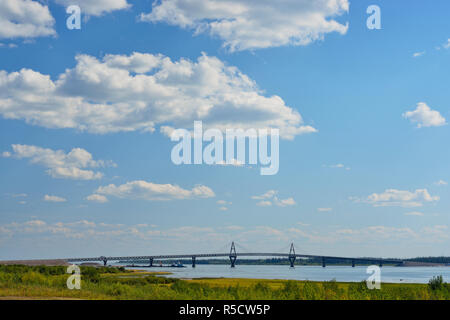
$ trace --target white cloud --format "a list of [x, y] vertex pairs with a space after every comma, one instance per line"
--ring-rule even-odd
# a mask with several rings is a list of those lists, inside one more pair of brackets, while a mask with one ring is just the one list
[[272, 205], [272, 202], [270, 201], [260, 201], [255, 205], [263, 207], [270, 206]]
[[100, 203], [104, 203], [108, 202], [108, 198], [102, 195], [97, 194], [93, 194], [86, 197], [86, 200]]
[[447, 49], [450, 48], [450, 37], [444, 45], [443, 43], [443, 48]]
[[112, 12], [113, 11], [126, 9], [130, 7], [131, 5], [127, 3], [127, 0], [94, 0], [96, 1], [90, 0], [54, 0], [65, 7], [72, 5], [77, 5], [80, 7], [82, 14], [85, 14], [95, 16], [99, 16], [103, 14]]
[[332, 211], [332, 208], [317, 208], [317, 211], [322, 212], [328, 212]]
[[450, 237], [448, 230], [448, 226], [446, 225], [436, 225], [434, 226], [428, 227], [424, 227], [422, 230], [422, 232], [426, 235], [434, 238], [443, 239], [449, 239]]
[[378, 225], [380, 226], [373, 226], [365, 227], [358, 229], [339, 229], [335, 231], [336, 235], [341, 237], [342, 241], [346, 239], [354, 242], [359, 243], [367, 241], [373, 241], [378, 242], [384, 240], [389, 240], [393, 241], [402, 239], [410, 241], [415, 238], [419, 238], [419, 233], [407, 227], [393, 227]]
[[0, 43], [0, 47], [15, 48], [18, 46], [14, 43], [7, 43], [9, 44]]
[[229, 209], [226, 207], [220, 207], [219, 210], [223, 211], [227, 211]]
[[217, 162], [217, 165], [228, 166], [234, 166], [239, 167], [244, 166], [244, 163], [243, 163], [238, 160], [233, 158], [229, 161], [224, 161], [224, 160]]
[[418, 102], [416, 110], [410, 111], [403, 113], [403, 117], [410, 120], [411, 122], [416, 123], [418, 128], [427, 127], [442, 126], [446, 124], [446, 120], [438, 111], [432, 110], [426, 103]]
[[38, 147], [39, 146], [12, 144], [13, 153], [9, 156], [20, 159], [29, 158], [31, 164], [38, 164], [48, 168], [47, 172], [51, 177], [56, 178], [82, 180], [87, 180], [100, 179], [104, 174], [90, 170], [86, 170], [85, 168], [92, 168], [108, 166], [116, 166], [111, 161], [93, 160], [92, 155], [86, 150], [79, 148], [74, 148], [68, 154], [61, 150], [55, 150]]
[[428, 189], [418, 189], [413, 192], [394, 189], [388, 189], [381, 193], [374, 193], [368, 196], [364, 201], [376, 207], [387, 206], [414, 207], [419, 207], [423, 205], [423, 202], [434, 202], [439, 200], [441, 198], [438, 196], [431, 196], [427, 190]]
[[230, 205], [233, 203], [225, 200], [219, 200], [218, 199], [217, 204], [222, 205]]
[[2, 157], [7, 158], [11, 157], [11, 153], [7, 151], [3, 152], [2, 153]]
[[281, 207], [292, 206], [296, 204], [295, 200], [291, 197], [291, 198], [284, 199], [280, 199], [277, 197], [278, 191], [274, 190], [270, 190], [265, 193], [261, 195], [257, 196], [252, 196], [251, 198], [255, 200], [262, 200], [256, 203], [258, 204], [256, 205], [265, 207], [266, 206], [270, 206], [274, 204]]
[[443, 180], [438, 180], [440, 181], [435, 182], [435, 185], [441, 186], [445, 186], [449, 184], [447, 182]]
[[44, 197], [44, 201], [51, 202], [65, 202], [68, 201], [64, 198], [58, 196], [50, 195], [45, 195]]
[[295, 200], [291, 197], [292, 198], [283, 199], [279, 199], [276, 197], [274, 197], [274, 202], [276, 205], [281, 207], [292, 206], [296, 204]]
[[23, 223], [24, 226], [35, 227], [42, 227], [47, 225], [47, 223], [41, 220], [31, 220]]
[[345, 164], [339, 163], [338, 164], [324, 165], [323, 166], [323, 167], [334, 168], [349, 170], [351, 169], [350, 167], [343, 165]]
[[314, 128], [303, 124], [303, 119], [297, 111], [290, 107], [278, 96], [264, 96], [253, 80], [234, 67], [225, 65], [220, 59], [203, 55], [195, 62], [184, 59], [173, 61], [167, 57], [160, 55], [134, 53], [130, 56], [106, 55], [101, 61], [89, 55], [80, 55], [76, 56], [77, 64], [73, 69], [68, 69], [54, 81], [47, 75], [28, 69], [23, 69], [17, 72], [0, 71], [0, 113], [6, 119], [22, 119], [29, 123], [49, 128], [72, 128], [93, 133], [104, 133], [140, 130], [154, 132], [155, 126], [185, 128], [192, 128], [194, 120], [202, 120], [205, 128], [212, 127], [220, 129], [233, 128], [279, 128], [281, 138], [292, 139], [297, 135], [318, 131]]
[[411, 211], [413, 212], [409, 212], [405, 213], [405, 215], [412, 216], [421, 216], [425, 215], [421, 212], [415, 211]]
[[155, 2], [150, 13], [141, 15], [140, 20], [150, 22], [162, 22], [195, 31], [195, 34], [205, 33], [223, 40], [223, 45], [231, 51], [249, 50], [289, 45], [306, 45], [314, 41], [323, 39], [325, 34], [333, 32], [344, 34], [348, 31], [348, 23], [344, 25], [333, 19], [349, 11], [349, 0], [287, 0], [283, 1], [261, 0], [246, 1], [240, 0], [192, 0], [188, 1], [182, 0], [164, 0], [160, 2]]
[[15, 38], [29, 38], [45, 36], [51, 36], [56, 35], [54, 28], [54, 20], [47, 6], [42, 4], [37, 1], [25, 0], [0, 0], [0, 39]]
[[138, 199], [152, 201], [176, 200], [200, 198], [209, 198], [215, 196], [214, 192], [207, 186], [199, 185], [190, 190], [184, 189], [176, 185], [168, 184], [158, 184], [140, 180], [142, 181], [133, 181], [117, 186], [113, 184], [106, 186], [99, 187], [94, 193], [107, 196], [112, 196], [125, 199]]
[[427, 52], [423, 51], [421, 52], [419, 52], [413, 53], [413, 57], [416, 58], [421, 56], [425, 54]]
[[4, 195], [11, 197], [12, 198], [24, 198], [29, 196], [25, 193], [8, 193]]
[[274, 190], [270, 190], [268, 191], [262, 195], [256, 196], [252, 196], [252, 199], [258, 200], [269, 199], [274, 197], [278, 192], [279, 191]]
[[[96, 240], [120, 245], [115, 248], [117, 255], [121, 255], [124, 247], [129, 248], [131, 244], [123, 245], [124, 243], [134, 239], [136, 244], [141, 243], [152, 243], [153, 246], [140, 248], [136, 251], [136, 255], [141, 254], [140, 250], [151, 250], [155, 254], [161, 254], [161, 245], [171, 243], [165, 250], [174, 253], [181, 253], [195, 246], [202, 252], [211, 252], [211, 243], [225, 243], [232, 239], [239, 243], [253, 243], [252, 247], [249, 251], [279, 251], [279, 243], [288, 243], [292, 241], [296, 243], [302, 243], [301, 251], [312, 254], [326, 255], [338, 251], [339, 255], [347, 256], [352, 245], [361, 250], [354, 255], [362, 255], [383, 243], [390, 248], [398, 244], [397, 250], [404, 256], [404, 249], [408, 246], [427, 243], [433, 245], [437, 243], [446, 243], [449, 238], [448, 225], [425, 226], [420, 229], [412, 229], [407, 227], [383, 226], [367, 226], [355, 229], [343, 227], [334, 227], [323, 229], [317, 229], [306, 224], [299, 223], [298, 228], [294, 227], [281, 228], [274, 226], [268, 226], [260, 225], [251, 227], [233, 226], [225, 226], [216, 228], [197, 226], [178, 226], [166, 229], [140, 224], [133, 225], [98, 223], [84, 220], [69, 222], [61, 222], [51, 223], [36, 219], [30, 221], [0, 225], [0, 238], [4, 240], [8, 239], [12, 240], [11, 245], [17, 242], [18, 237], [26, 234], [26, 238], [31, 243], [37, 241], [50, 241], [56, 243], [64, 238], [73, 239], [79, 244], [78, 239], [86, 239], [86, 243], [93, 244]], [[371, 256], [386, 256], [385, 252], [380, 251]], [[88, 254], [94, 256], [98, 254], [95, 249]], [[282, 250], [287, 253], [289, 248]], [[173, 252], [173, 247], [178, 248]]]

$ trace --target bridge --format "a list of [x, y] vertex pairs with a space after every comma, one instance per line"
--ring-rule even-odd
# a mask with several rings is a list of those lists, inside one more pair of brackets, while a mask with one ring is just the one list
[[87, 258], [69, 258], [64, 260], [71, 262], [102, 262], [106, 267], [107, 261], [137, 261], [148, 262], [150, 267], [153, 266], [153, 260], [160, 260], [187, 259], [192, 259], [192, 267], [195, 268], [197, 258], [206, 258], [227, 257], [229, 258], [231, 267], [234, 268], [238, 257], [275, 257], [288, 258], [290, 263], [290, 267], [294, 267], [295, 262], [297, 258], [304, 259], [318, 259], [322, 261], [322, 267], [326, 267], [327, 260], [335, 260], [348, 261], [354, 268], [357, 262], [362, 263], [370, 263], [379, 265], [381, 268], [383, 264], [391, 264], [402, 265], [404, 260], [398, 259], [389, 259], [365, 257], [350, 257], [328, 256], [317, 255], [299, 254], [295, 252], [294, 244], [292, 242], [291, 244], [289, 253], [248, 252], [244, 253], [236, 252], [235, 244], [232, 242], [230, 251], [225, 253], [186, 254], [170, 255], [135, 256], [112, 256], [108, 257], [104, 256]]

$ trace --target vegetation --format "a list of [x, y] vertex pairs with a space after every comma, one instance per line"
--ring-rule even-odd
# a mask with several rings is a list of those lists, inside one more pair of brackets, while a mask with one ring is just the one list
[[431, 263], [450, 264], [450, 257], [446, 257], [442, 256], [440, 257], [420, 257], [408, 259], [405, 261], [422, 262]]
[[65, 267], [31, 266], [0, 266], [0, 297], [20, 298], [63, 299], [249, 299], [253, 300], [270, 299], [309, 299], [340, 299], [351, 300], [384, 299], [395, 300], [418, 299], [450, 299], [450, 285], [443, 282], [442, 276], [435, 277], [427, 284], [382, 284], [381, 290], [368, 290], [364, 281], [359, 283], [339, 283], [335, 281], [321, 282], [274, 280], [236, 279], [206, 279], [184, 280], [162, 277], [157, 273], [126, 270], [122, 268], [102, 267], [81, 267], [81, 290], [68, 290], [66, 284], [69, 275]]

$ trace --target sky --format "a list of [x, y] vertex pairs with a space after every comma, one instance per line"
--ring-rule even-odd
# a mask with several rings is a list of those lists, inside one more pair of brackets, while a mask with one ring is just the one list
[[[280, 4], [267, 0], [241, 1], [235, 0], [65, 1], [0, 0], [0, 259], [46, 258], [224, 252], [234, 240], [238, 251], [288, 251], [292, 241], [298, 253], [324, 255], [390, 257], [450, 256], [450, 207], [449, 194], [450, 170], [449, 127], [450, 33], [448, 1], [406, 1], [288, 0]], [[175, 165], [170, 158], [175, 143], [169, 137], [174, 129], [192, 130], [194, 121], [202, 121], [204, 128], [280, 129], [279, 169], [276, 175], [261, 175], [259, 166], [244, 163]], [[66, 7], [75, 4], [81, 8], [81, 29], [68, 29]], [[368, 29], [369, 5], [379, 6], [381, 29]]]

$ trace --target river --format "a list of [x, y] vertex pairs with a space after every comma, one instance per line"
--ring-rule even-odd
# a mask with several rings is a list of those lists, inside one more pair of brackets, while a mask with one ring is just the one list
[[[185, 268], [172, 268], [168, 267], [146, 268], [133, 267], [128, 269], [140, 269], [150, 271], [163, 271], [172, 272], [166, 277], [187, 278], [243, 278], [266, 279], [286, 279], [297, 280], [328, 281], [334, 279], [339, 282], [358, 282], [366, 279], [371, 275], [366, 272], [366, 266], [357, 266], [353, 268], [350, 266], [328, 266], [324, 268], [320, 266], [297, 266], [294, 268], [284, 265], [236, 265], [235, 269], [227, 265], [218, 265], [198, 264], [195, 269], [189, 266]], [[446, 282], [450, 282], [450, 267], [399, 267], [383, 266], [381, 269], [381, 282], [392, 283], [427, 283], [433, 276], [442, 275]]]

